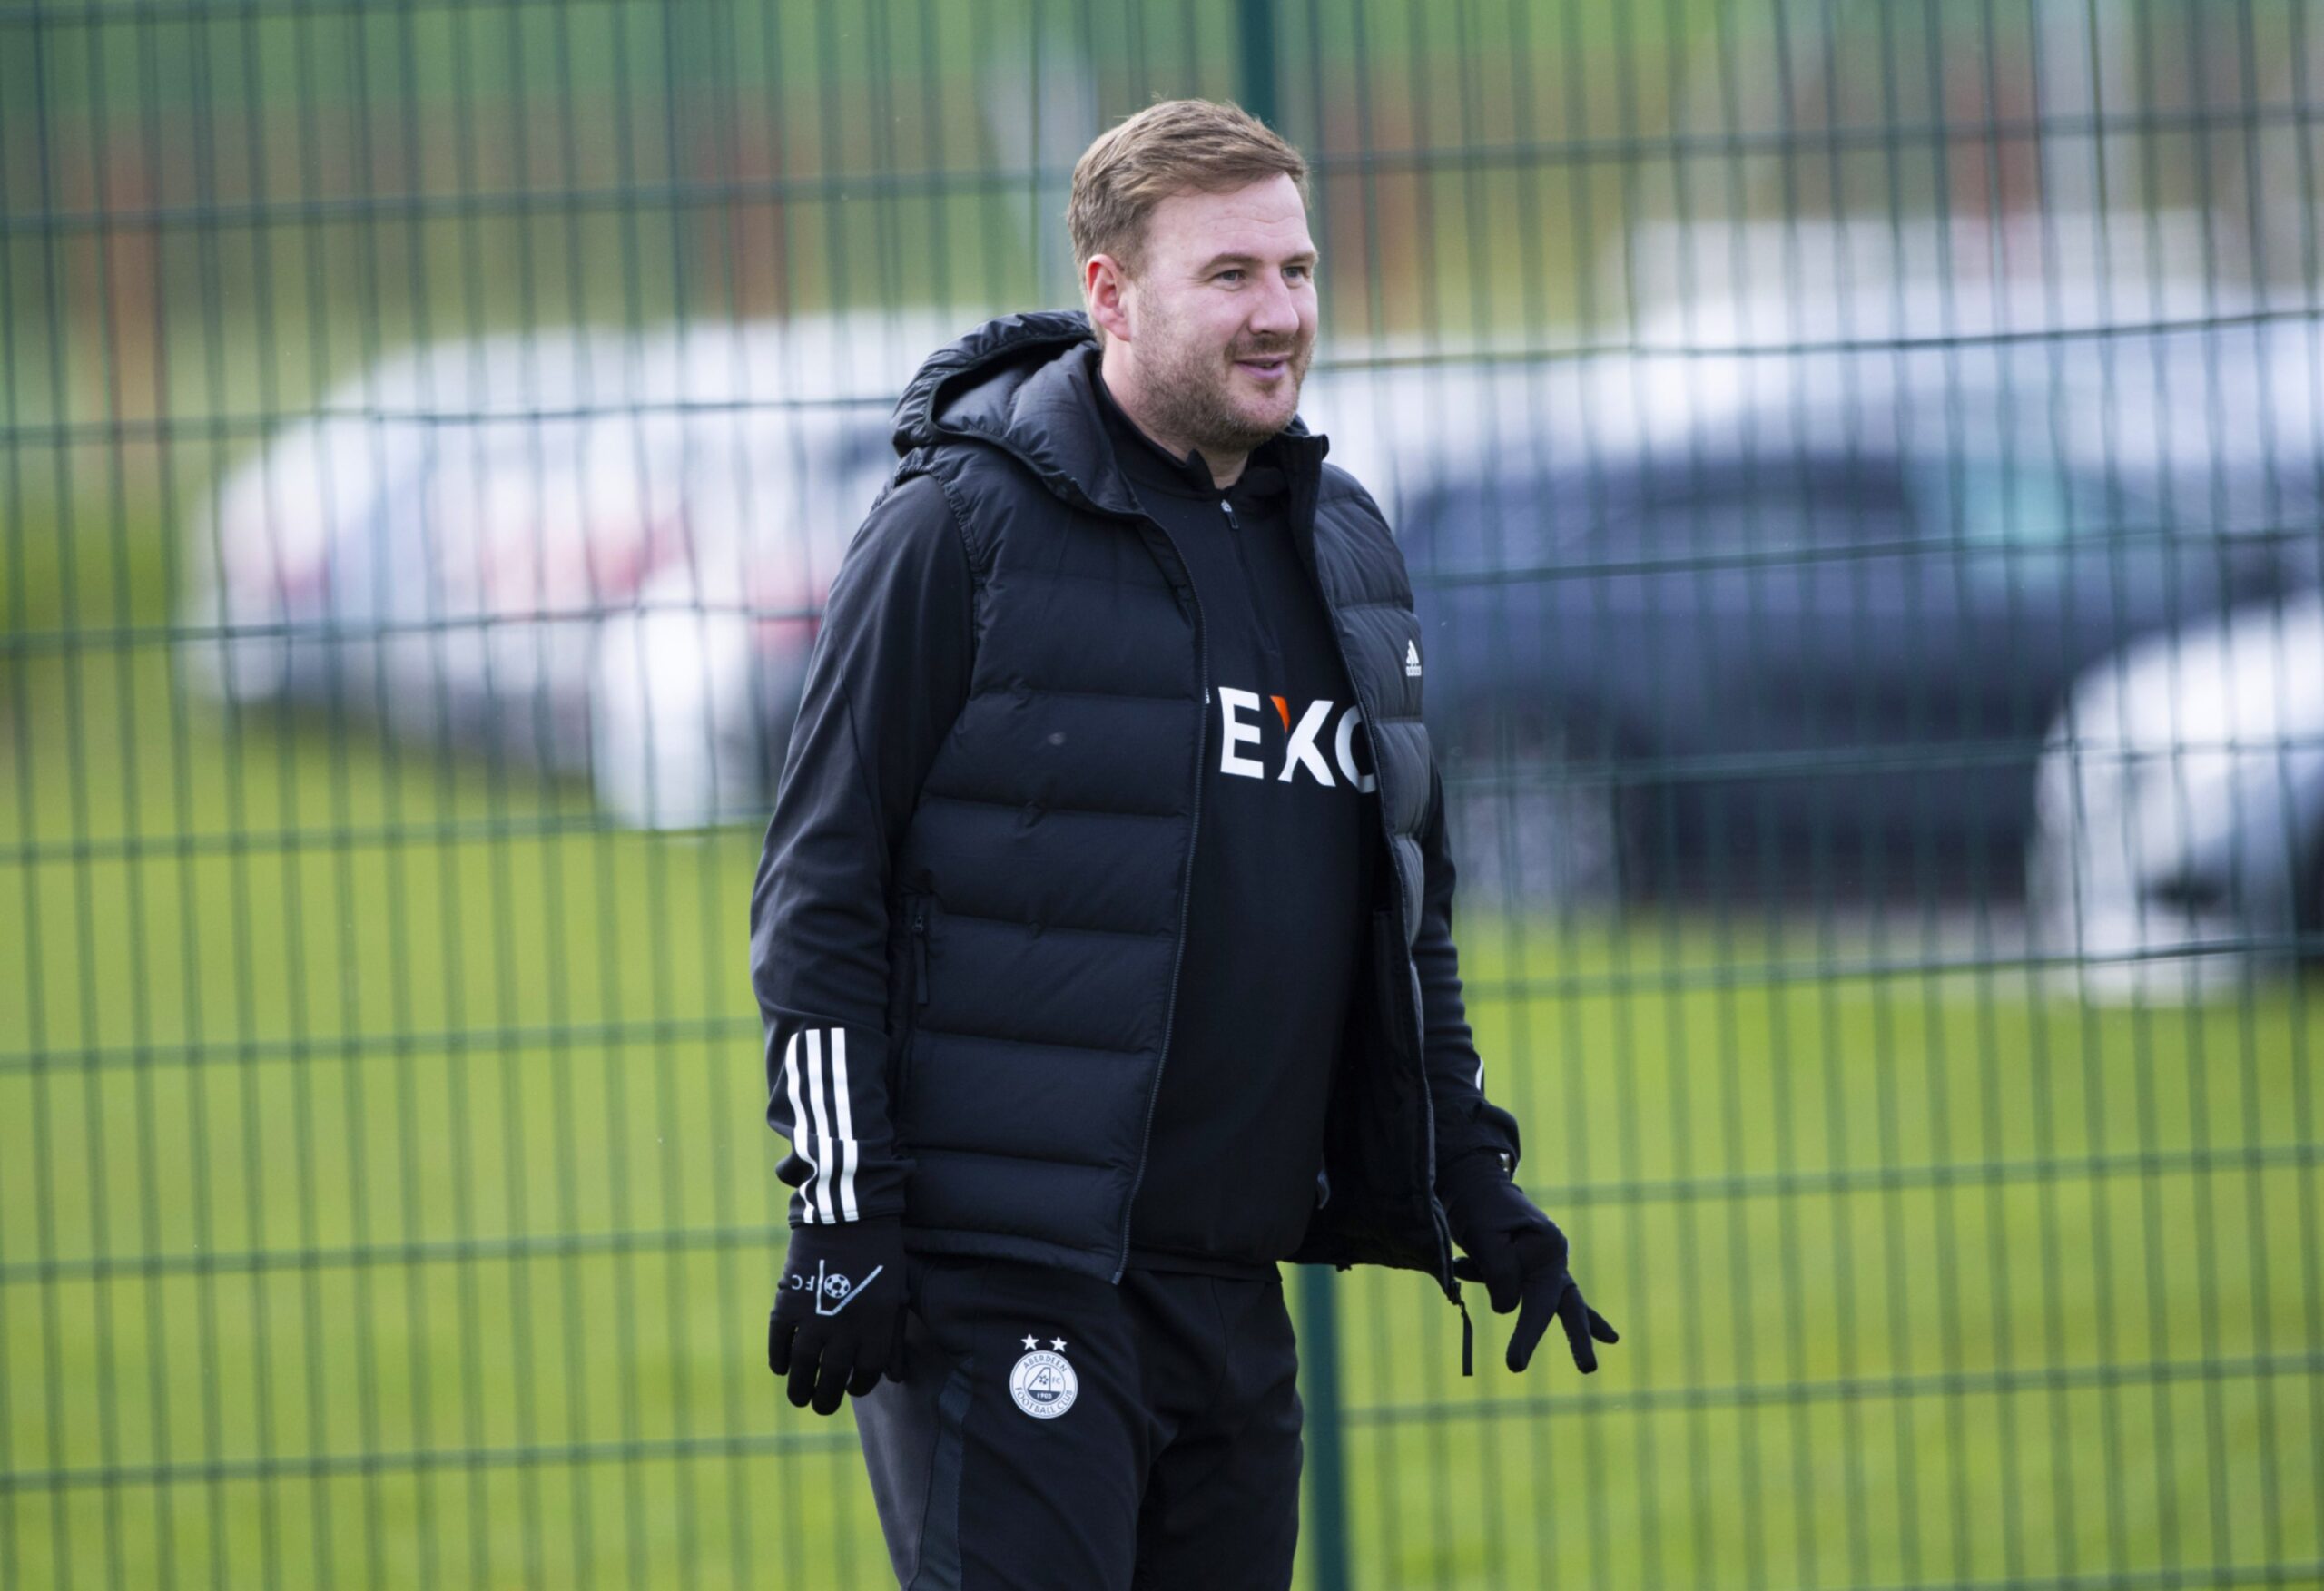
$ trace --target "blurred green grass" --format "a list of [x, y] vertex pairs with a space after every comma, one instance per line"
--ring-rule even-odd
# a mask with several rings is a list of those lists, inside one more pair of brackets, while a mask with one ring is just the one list
[[[0, 680], [0, 1581], [12, 1585], [879, 1585], [885, 1566], [851, 1429], [790, 1410], [760, 1365], [782, 1203], [763, 1125], [743, 928], [755, 835], [656, 838], [600, 832], [581, 790], [398, 751], [365, 727], [230, 720], [185, 691], [162, 649], [62, 646]], [[1824, 918], [1515, 918], [1464, 908], [1457, 924], [1490, 1086], [1526, 1124], [1525, 1183], [1574, 1235], [1577, 1273], [1626, 1339], [1587, 1383], [1551, 1350], [1521, 1380], [1497, 1362], [1506, 1324], [1479, 1311], [1479, 1375], [1458, 1376], [1459, 1317], [1416, 1275], [1338, 1278], [1356, 1578], [1376, 1586], [2313, 1584], [2324, 1547], [2324, 1367], [2311, 990], [2280, 985], [2191, 1010], [2092, 1010], [2017, 969], [1925, 976], [1910, 928]]]

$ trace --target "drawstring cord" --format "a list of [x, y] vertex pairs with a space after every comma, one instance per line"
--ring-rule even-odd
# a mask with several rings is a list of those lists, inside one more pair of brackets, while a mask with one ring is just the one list
[[1472, 1320], [1464, 1301], [1456, 1294], [1454, 1301], [1461, 1312], [1462, 1321], [1462, 1373], [1463, 1377], [1473, 1377], [1473, 1329]]

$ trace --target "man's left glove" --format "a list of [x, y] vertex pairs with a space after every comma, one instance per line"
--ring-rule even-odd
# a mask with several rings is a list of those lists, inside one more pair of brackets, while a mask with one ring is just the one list
[[773, 1374], [786, 1377], [791, 1404], [827, 1416], [836, 1412], [845, 1395], [870, 1393], [883, 1374], [901, 1381], [904, 1375], [905, 1273], [900, 1217], [793, 1228], [770, 1323], [767, 1360]]
[[1454, 1263], [1455, 1278], [1483, 1282], [1494, 1313], [1504, 1314], [1523, 1305], [1506, 1351], [1505, 1363], [1513, 1373], [1524, 1371], [1552, 1316], [1563, 1324], [1576, 1366], [1586, 1375], [1599, 1368], [1592, 1341], [1611, 1345], [1619, 1341], [1618, 1333], [1584, 1299], [1568, 1269], [1568, 1242], [1563, 1233], [1511, 1180], [1496, 1154], [1480, 1153], [1449, 1168], [1440, 1181], [1451, 1232], [1467, 1255]]

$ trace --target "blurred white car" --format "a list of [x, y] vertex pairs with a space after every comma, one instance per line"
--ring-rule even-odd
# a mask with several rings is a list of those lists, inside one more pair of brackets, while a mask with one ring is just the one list
[[2252, 971], [2289, 966], [2299, 944], [2315, 956], [2324, 927], [2324, 594], [2239, 608], [2196, 626], [2143, 640], [2088, 671], [2075, 686], [2049, 736], [2037, 776], [2034, 839], [2028, 853], [2028, 913], [2037, 951], [2071, 958], [2080, 986], [2097, 997], [2189, 997], [2237, 983]]
[[[196, 578], [184, 617], [198, 674], [233, 703], [291, 702], [367, 712], [408, 731], [472, 707], [479, 674], [521, 702], [520, 679], [572, 673], [594, 587], [624, 591], [681, 526], [674, 503], [656, 495], [636, 449], [616, 445], [629, 423], [636, 353], [623, 339], [578, 331], [443, 344], [390, 358], [326, 397], [317, 414], [287, 426], [224, 480], [191, 532]], [[544, 724], [543, 760], [563, 763], [577, 754], [552, 717]], [[481, 621], [522, 611], [538, 621], [519, 633]]]
[[700, 527], [687, 557], [657, 567], [628, 606], [608, 615], [600, 633], [590, 691], [594, 786], [600, 806], [630, 826], [665, 829], [765, 821], [824, 599], [846, 545], [895, 465], [885, 401], [873, 408], [791, 417], [789, 446], [774, 456], [781, 465]]
[[776, 704], [759, 722], [785, 725], [812, 630], [807, 619], [891, 462], [888, 407], [921, 353], [950, 334], [950, 320], [867, 316], [749, 326], [708, 325], [636, 334], [567, 329], [448, 342], [391, 357], [336, 390], [226, 477], [193, 524], [185, 656], [195, 676], [233, 705], [281, 705], [355, 715], [433, 750], [486, 750], [555, 771], [588, 772], [611, 811], [629, 823], [688, 824], [739, 815], [718, 793], [763, 788], [764, 741], [734, 753], [758, 759], [749, 776], [721, 767], [720, 744], [701, 735], [735, 710], [727, 697]]

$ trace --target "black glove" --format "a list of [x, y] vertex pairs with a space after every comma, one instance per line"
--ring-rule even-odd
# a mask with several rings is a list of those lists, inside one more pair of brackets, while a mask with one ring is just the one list
[[1568, 1270], [1568, 1242], [1562, 1232], [1511, 1180], [1495, 1154], [1474, 1154], [1447, 1170], [1440, 1181], [1452, 1233], [1467, 1254], [1453, 1266], [1456, 1278], [1484, 1283], [1493, 1312], [1503, 1315], [1522, 1306], [1505, 1355], [1512, 1372], [1524, 1371], [1552, 1315], [1563, 1324], [1577, 1368], [1586, 1375], [1599, 1367], [1591, 1339], [1610, 1345], [1620, 1341], [1617, 1331], [1589, 1305]]
[[790, 1403], [825, 1415], [835, 1413], [845, 1395], [870, 1393], [883, 1373], [901, 1382], [904, 1375], [904, 1258], [899, 1217], [793, 1228], [769, 1327], [768, 1363], [774, 1375], [786, 1376]]

